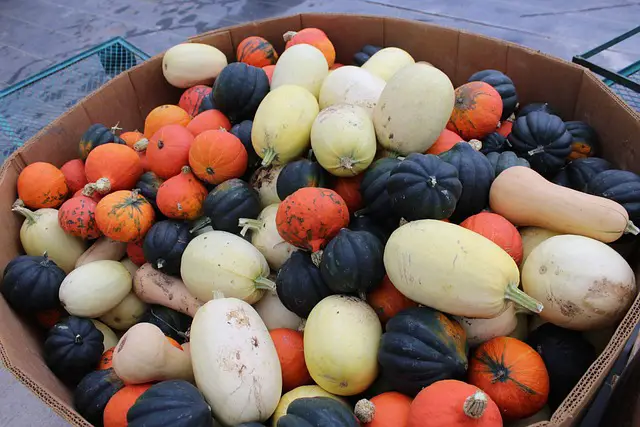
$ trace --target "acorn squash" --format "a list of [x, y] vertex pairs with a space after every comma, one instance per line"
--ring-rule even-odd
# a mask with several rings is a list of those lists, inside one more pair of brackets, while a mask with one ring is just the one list
[[589, 157], [587, 158], [577, 158], [569, 163], [556, 174], [552, 181], [556, 184], [576, 190], [580, 191], [584, 191], [588, 183], [593, 177], [599, 173], [613, 168], [613, 165], [608, 161], [604, 159], [596, 157]]
[[190, 228], [187, 222], [172, 220], [166, 220], [155, 223], [148, 232], [144, 239], [143, 248], [145, 260], [153, 265], [153, 267], [169, 275], [179, 275], [182, 255], [187, 245], [191, 239]]
[[482, 146], [480, 150], [481, 153], [487, 155], [493, 152], [502, 153], [503, 151], [510, 150], [511, 146], [506, 137], [497, 132], [492, 132], [482, 139]]
[[393, 213], [390, 208], [391, 200], [387, 188], [388, 181], [392, 171], [401, 161], [396, 158], [385, 157], [378, 160], [371, 165], [364, 173], [360, 188], [364, 202], [365, 208], [359, 213], [364, 213], [379, 220], [384, 220], [392, 217], [397, 218], [397, 215]]
[[525, 167], [530, 168], [529, 162], [525, 159], [519, 157], [512, 151], [505, 151], [500, 153], [496, 152], [492, 152], [486, 155], [494, 171], [494, 174], [496, 177], [505, 170], [511, 167], [517, 166], [521, 166]]
[[257, 192], [245, 182], [238, 178], [234, 178], [226, 181], [214, 188], [207, 196], [204, 202], [204, 214], [210, 219], [210, 223], [215, 230], [225, 231], [234, 234], [238, 234], [241, 230], [238, 225], [240, 218], [248, 218], [253, 219], [257, 218], [261, 211], [260, 202]]
[[135, 188], [139, 189], [141, 194], [146, 198], [149, 202], [153, 206], [156, 213], [156, 218], [162, 214], [158, 208], [156, 201], [158, 190], [164, 181], [154, 173], [150, 171], [146, 171], [140, 178], [136, 184]]
[[360, 424], [351, 410], [344, 404], [334, 399], [327, 397], [305, 397], [293, 401], [287, 408], [287, 414], [278, 420], [277, 427], [321, 427], [325, 426], [338, 427], [359, 427]]
[[373, 45], [364, 45], [362, 49], [354, 54], [353, 59], [353, 64], [360, 67], [365, 63], [376, 53], [382, 49], [382, 47]]
[[266, 74], [262, 69], [240, 62], [230, 64], [223, 68], [217, 77], [213, 86], [212, 99], [218, 110], [225, 114], [230, 121], [234, 124], [246, 120], [252, 120], [261, 102], [269, 92], [269, 82]]
[[329, 179], [327, 172], [322, 167], [319, 163], [308, 159], [300, 159], [287, 164], [283, 168], [278, 176], [276, 186], [278, 197], [282, 200], [301, 188], [308, 187], [320, 187], [327, 188]]
[[614, 169], [610, 169], [599, 173], [589, 180], [585, 189], [587, 193], [606, 198], [617, 202], [624, 207], [628, 214], [631, 221], [640, 223], [640, 176], [630, 171], [626, 171]]
[[572, 150], [568, 157], [570, 159], [586, 158], [594, 156], [600, 152], [600, 142], [597, 132], [590, 126], [586, 123], [579, 121], [567, 121], [565, 124], [567, 131], [572, 135]]
[[187, 334], [192, 322], [192, 318], [189, 316], [167, 307], [160, 305], [150, 305], [139, 321], [153, 324], [159, 328], [166, 336], [171, 338], [181, 344], [187, 341]]
[[97, 147], [109, 143], [126, 144], [124, 140], [114, 134], [112, 129], [108, 128], [102, 124], [92, 124], [81, 137], [79, 145], [79, 155], [82, 160], [85, 160], [90, 152]]
[[388, 227], [384, 227], [379, 224], [373, 219], [367, 215], [360, 214], [352, 216], [349, 225], [349, 229], [355, 231], [367, 231], [371, 233], [375, 236], [385, 245], [391, 233], [391, 231]]
[[477, 81], [481, 81], [490, 84], [501, 96], [503, 103], [503, 108], [501, 120], [504, 120], [511, 116], [515, 110], [518, 103], [518, 98], [515, 86], [512, 80], [507, 75], [500, 71], [491, 69], [487, 69], [474, 73], [468, 80], [468, 82]]
[[559, 114], [547, 103], [531, 103], [523, 106], [521, 105], [516, 114], [516, 119], [527, 115], [532, 112], [544, 112], [548, 114], [559, 116]]
[[245, 176], [249, 175], [259, 167], [262, 160], [256, 153], [251, 142], [251, 134], [253, 125], [253, 121], [249, 120], [245, 120], [234, 125], [231, 129], [231, 133], [237, 137], [242, 143], [246, 150], [248, 155], [247, 170]]
[[86, 375], [79, 383], [74, 392], [74, 405], [76, 409], [84, 418], [95, 426], [102, 426], [104, 410], [108, 402], [118, 391], [124, 387], [124, 383], [115, 373], [112, 367], [105, 370], [96, 370]]

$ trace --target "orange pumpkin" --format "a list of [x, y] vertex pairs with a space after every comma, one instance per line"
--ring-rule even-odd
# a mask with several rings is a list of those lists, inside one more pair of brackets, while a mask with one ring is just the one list
[[111, 347], [110, 349], [105, 350], [102, 356], [98, 366], [97, 370], [105, 370], [111, 368], [113, 363], [112, 360], [115, 347]]
[[90, 152], [85, 163], [85, 171], [87, 178], [91, 184], [89, 184], [94, 190], [102, 194], [107, 194], [114, 191], [127, 190], [133, 188], [142, 174], [143, 171], [138, 154], [128, 146], [119, 144], [109, 143], [97, 147]]
[[412, 307], [416, 307], [417, 303], [409, 299], [399, 292], [390, 280], [387, 275], [385, 275], [381, 284], [367, 295], [367, 302], [375, 311], [383, 325], [392, 317], [406, 308]]
[[58, 221], [61, 228], [68, 234], [85, 239], [96, 239], [102, 235], [96, 223], [95, 216], [97, 206], [97, 202], [88, 196], [83, 194], [83, 195], [69, 199], [62, 204], [58, 211]]
[[269, 84], [271, 84], [273, 75], [275, 69], [275, 65], [269, 65], [261, 68], [265, 71], [269, 81]]
[[487, 238], [495, 243], [507, 252], [519, 266], [522, 260], [523, 253], [522, 238], [516, 227], [505, 218], [498, 214], [487, 212], [479, 212], [481, 213], [469, 217], [460, 224], [463, 227], [473, 231]]
[[345, 202], [335, 191], [323, 188], [305, 187], [294, 192], [279, 204], [276, 216], [276, 226], [279, 234], [286, 241], [297, 247], [315, 252], [321, 249], [343, 228], [347, 227], [349, 222], [349, 211]]
[[143, 247], [143, 241], [135, 241], [133, 242], [129, 242], [126, 249], [127, 256], [134, 264], [138, 266], [142, 266], [146, 261], [144, 256]]
[[151, 204], [136, 190], [130, 191], [122, 190], [110, 194], [102, 198], [98, 204], [96, 210], [96, 221], [99, 228], [103, 234], [113, 240], [126, 243], [141, 240], [145, 235], [154, 222], [155, 216], [154, 210]]
[[370, 400], [363, 399], [357, 402], [355, 409], [355, 414], [362, 424], [361, 425], [367, 427], [385, 427], [406, 426], [408, 419], [412, 398], [397, 392], [392, 391], [383, 393], [374, 397]]
[[231, 125], [227, 117], [220, 111], [213, 109], [202, 112], [195, 117], [194, 117], [186, 128], [191, 132], [193, 136], [197, 136], [207, 130], [220, 130], [231, 131]]
[[203, 184], [199, 182], [193, 174], [188, 166], [182, 168], [181, 173], [167, 180], [161, 184], [157, 192], [156, 201], [158, 207], [162, 213], [169, 218], [193, 220], [201, 216], [203, 211], [203, 203], [208, 193]]
[[87, 178], [86, 178], [84, 162], [80, 159], [74, 159], [65, 163], [60, 169], [64, 175], [69, 192], [74, 193], [78, 191], [83, 189], [88, 182]]
[[127, 385], [114, 394], [109, 400], [103, 412], [103, 427], [128, 427], [127, 414], [129, 410], [135, 403], [138, 398], [154, 384], [149, 383], [143, 384]]
[[183, 109], [176, 105], [167, 104], [155, 108], [148, 114], [145, 120], [144, 130], [144, 134], [147, 139], [150, 139], [161, 127], [172, 124], [178, 124], [183, 126], [187, 126], [191, 120], [191, 116]]
[[465, 84], [455, 89], [455, 102], [453, 111], [447, 126], [448, 129], [456, 133], [466, 140], [477, 139], [481, 139], [490, 133], [494, 132], [498, 126], [502, 114], [503, 104], [502, 99], [498, 92], [490, 85], [484, 82], [474, 81]]
[[332, 71], [344, 66], [344, 64], [338, 63], [334, 63], [329, 69]]
[[147, 159], [149, 164], [150, 170], [163, 179], [167, 179], [179, 174], [183, 166], [188, 165], [189, 150], [194, 139], [192, 133], [187, 130], [184, 126], [174, 124], [161, 127], [153, 136], [150, 140], [146, 149]]
[[350, 212], [355, 212], [363, 208], [364, 204], [360, 190], [360, 185], [363, 178], [364, 174], [360, 174], [353, 177], [347, 177], [337, 178], [333, 188], [342, 198], [345, 202]]
[[201, 110], [202, 103], [206, 101], [211, 95], [212, 91], [212, 87], [204, 85], [197, 85], [185, 90], [179, 101], [179, 107], [186, 111], [191, 117], [196, 116]]
[[531, 416], [538, 412], [546, 403], [549, 391], [549, 377], [541, 356], [532, 348], [524, 342], [510, 337], [496, 337], [482, 344], [475, 351], [469, 366], [469, 382], [478, 387], [488, 394], [497, 405], [505, 419], [519, 419]]
[[40, 311], [36, 315], [36, 319], [39, 325], [48, 330], [51, 328], [57, 323], [64, 317], [68, 316], [68, 313], [61, 306], [56, 308]]
[[50, 208], [58, 208], [67, 197], [69, 190], [63, 172], [52, 164], [44, 162], [37, 162], [29, 165], [24, 168], [19, 175], [17, 182], [17, 190], [19, 199], [23, 202], [25, 206], [31, 209]]
[[189, 164], [195, 175], [200, 179], [211, 184], [219, 184], [229, 179], [241, 177], [245, 172], [247, 167], [248, 157], [247, 151], [241, 141], [235, 136], [229, 132], [218, 130], [209, 130], [200, 134], [195, 138], [193, 143], [189, 152]]
[[334, 65], [336, 54], [334, 46], [324, 31], [317, 28], [305, 28], [298, 32], [290, 31], [284, 34], [283, 38], [286, 43], [285, 50], [297, 44], [309, 44], [315, 47], [321, 51], [325, 57], [329, 68]]
[[486, 393], [474, 386], [457, 380], [440, 380], [421, 390], [411, 404], [407, 423], [402, 426], [411, 427], [502, 427], [503, 423], [498, 406]]
[[120, 138], [125, 141], [126, 145], [130, 147], [135, 149], [135, 145], [141, 141], [141, 140], [146, 139], [142, 133], [138, 131], [132, 131], [128, 132], [125, 132], [120, 135]]
[[437, 155], [449, 150], [458, 142], [465, 141], [459, 135], [454, 132], [447, 129], [443, 129], [443, 130], [433, 145], [427, 150], [425, 154], [430, 154]]
[[270, 330], [270, 334], [276, 348], [282, 371], [283, 385], [283, 393], [304, 385], [312, 384], [313, 382], [307, 368], [304, 356], [303, 339], [303, 333], [294, 330], [283, 328]]
[[275, 65], [278, 59], [278, 54], [274, 47], [264, 38], [256, 36], [250, 36], [241, 41], [236, 50], [237, 61], [260, 68], [269, 65]]
[[501, 124], [496, 131], [498, 133], [504, 137], [507, 138], [510, 133], [511, 133], [513, 125], [513, 122], [509, 120], [504, 120]]

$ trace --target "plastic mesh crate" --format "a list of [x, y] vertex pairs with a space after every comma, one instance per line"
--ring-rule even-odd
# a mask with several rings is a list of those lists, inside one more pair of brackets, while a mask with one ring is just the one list
[[0, 165], [15, 150], [40, 130], [83, 98], [120, 73], [146, 60], [149, 56], [122, 38], [117, 37], [47, 69], [0, 92]]

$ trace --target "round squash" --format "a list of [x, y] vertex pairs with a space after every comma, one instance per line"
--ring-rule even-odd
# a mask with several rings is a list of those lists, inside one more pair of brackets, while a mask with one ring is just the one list
[[387, 82], [400, 70], [405, 67], [416, 64], [414, 58], [407, 52], [399, 48], [393, 47], [388, 47], [377, 51], [360, 67], [365, 70]]
[[311, 152], [308, 159], [303, 158], [284, 165], [283, 169], [279, 175], [276, 183], [276, 187], [278, 198], [282, 200], [301, 188], [308, 187], [318, 187], [327, 188], [329, 183], [329, 177], [327, 173], [319, 163], [313, 161], [313, 152]]
[[502, 100], [502, 111], [501, 120], [507, 120], [514, 112], [518, 103], [518, 98], [515, 86], [512, 80], [505, 74], [500, 71], [491, 69], [487, 69], [474, 73], [468, 80], [468, 82], [477, 81], [485, 82], [493, 87], [499, 94]]
[[497, 153], [501, 153], [509, 150], [511, 147], [508, 139], [496, 131], [489, 134], [482, 139], [482, 146], [480, 152], [486, 155], [494, 152]]
[[275, 69], [275, 65], [268, 65], [261, 68], [263, 69], [263, 70], [267, 76], [269, 81], [270, 86], [271, 85], [273, 74], [273, 73]]
[[96, 208], [96, 222], [99, 228], [105, 236], [115, 241], [127, 243], [141, 240], [152, 225], [155, 218], [155, 214], [153, 208], [149, 202], [135, 190], [133, 191], [117, 191], [108, 195], [101, 199]]
[[289, 31], [282, 36], [286, 44], [284, 50], [288, 50], [292, 47], [301, 44], [310, 45], [318, 49], [323, 55], [327, 63], [328, 69], [334, 65], [336, 53], [333, 44], [324, 32], [317, 28], [305, 28], [297, 32], [293, 31]]
[[539, 227], [522, 227], [518, 230], [521, 236], [523, 253], [520, 268], [522, 268], [531, 252], [541, 243], [547, 239], [562, 233], [560, 233]]
[[269, 331], [277, 329], [287, 329], [297, 331], [303, 327], [303, 320], [297, 315], [289, 310], [284, 306], [275, 292], [266, 292], [260, 300], [253, 305], [256, 310], [267, 327]]
[[264, 208], [272, 204], [276, 204], [281, 202], [277, 192], [277, 182], [279, 175], [285, 165], [275, 165], [268, 167], [261, 167], [257, 169], [250, 179], [250, 184], [258, 193], [260, 201], [261, 207]]
[[85, 160], [90, 152], [95, 148], [101, 145], [110, 143], [125, 144], [125, 141], [123, 140], [114, 133], [116, 127], [110, 129], [102, 124], [92, 124], [81, 137], [79, 145], [79, 157], [83, 160]]
[[611, 169], [599, 173], [589, 180], [585, 188], [586, 193], [605, 198], [617, 202], [625, 209], [629, 216], [630, 221], [635, 221], [640, 223], [640, 175], [630, 171]]
[[572, 160], [580, 158], [585, 158], [592, 157], [600, 151], [600, 142], [597, 132], [590, 126], [586, 123], [579, 121], [567, 121], [565, 124], [567, 130], [572, 136], [572, 150], [568, 157], [568, 159]]
[[[388, 191], [388, 184], [391, 173], [400, 163], [400, 159], [388, 157], [383, 157], [372, 164], [364, 173], [363, 179], [360, 186], [360, 190], [365, 205], [364, 209], [355, 213], [359, 215], [366, 214], [378, 221], [382, 223], [389, 221], [393, 222], [397, 225], [398, 218], [393, 209], [388, 209], [391, 204], [390, 194]], [[403, 190], [408, 189], [403, 186]]]
[[187, 339], [187, 333], [192, 321], [192, 317], [167, 307], [160, 305], [150, 304], [147, 311], [139, 321], [153, 324], [159, 327], [166, 336], [175, 340], [182, 345]]
[[450, 149], [459, 142], [465, 141], [457, 134], [445, 128], [442, 131], [434, 143], [424, 154], [430, 154], [437, 155], [446, 151]]
[[363, 399], [357, 402], [353, 411], [364, 427], [384, 427], [398, 424], [405, 427], [408, 420], [410, 406], [412, 399], [407, 396], [397, 392], [386, 392], [374, 397], [370, 400]]
[[124, 384], [111, 368], [106, 370], [98, 370], [90, 373], [82, 379], [74, 391], [73, 402], [76, 409], [85, 419], [95, 425], [102, 425], [104, 410], [110, 399], [120, 390], [124, 387]]
[[386, 84], [384, 80], [359, 67], [351, 66], [344, 66], [335, 72], [331, 72], [324, 80], [321, 87], [319, 95], [319, 105], [322, 110], [336, 104], [343, 104], [356, 105], [365, 109], [370, 117]]
[[242, 177], [247, 168], [248, 156], [246, 149], [240, 140], [234, 135], [224, 130], [208, 130], [199, 134], [194, 140], [188, 153], [188, 162], [195, 175], [201, 180], [210, 184], [219, 184], [230, 179]]
[[217, 78], [213, 87], [212, 98], [216, 108], [226, 115], [233, 124], [246, 120], [252, 120], [260, 103], [269, 91], [269, 84], [268, 79], [265, 73], [262, 69], [240, 62], [232, 63], [225, 67]]
[[209, 130], [222, 130], [231, 131], [231, 124], [225, 115], [217, 110], [213, 109], [211, 110], [203, 111], [195, 116], [186, 127], [193, 135], [194, 137], [197, 136], [203, 132]]
[[104, 427], [128, 427], [127, 418], [128, 410], [134, 405], [138, 398], [153, 385], [150, 383], [147, 384], [138, 384], [125, 386], [113, 395], [113, 396], [108, 402], [104, 409], [103, 420]]
[[342, 197], [346, 204], [350, 212], [354, 213], [364, 207], [362, 196], [360, 192], [360, 185], [364, 177], [364, 174], [360, 174], [353, 177], [344, 177], [336, 179], [332, 189]]
[[417, 306], [417, 304], [401, 294], [389, 279], [386, 274], [380, 284], [372, 291], [367, 294], [367, 303], [374, 309], [380, 320], [383, 326], [392, 318], [404, 309]]
[[58, 211], [58, 219], [60, 227], [66, 232], [71, 235], [85, 239], [96, 239], [102, 235], [95, 221], [95, 214], [97, 206], [97, 202], [88, 196], [82, 195], [77, 197], [73, 197], [64, 202]]
[[172, 85], [179, 88], [188, 88], [195, 85], [204, 84], [211, 84], [227, 64], [227, 58], [220, 50], [210, 45], [199, 43], [182, 43], [172, 47], [166, 51], [163, 57], [162, 66], [163, 74], [166, 80]]
[[241, 230], [239, 224], [240, 218], [256, 218], [260, 212], [260, 206], [257, 194], [247, 183], [239, 179], [235, 178], [226, 181], [214, 188], [205, 199], [204, 206], [204, 213], [208, 218], [210, 223], [214, 229], [231, 233], [238, 234]]
[[169, 275], [179, 275], [182, 255], [191, 238], [189, 223], [171, 220], [166, 220], [155, 223], [146, 235], [144, 239], [143, 247], [144, 259], [152, 264], [153, 267]]
[[156, 198], [156, 202], [161, 212], [169, 218], [192, 220], [202, 216], [203, 210], [203, 204], [207, 195], [207, 191], [203, 184], [197, 179], [191, 171], [190, 167], [183, 166], [181, 173], [167, 180], [160, 185]]
[[586, 191], [586, 187], [590, 180], [601, 172], [608, 170], [613, 169], [613, 165], [608, 161], [604, 159], [595, 157], [590, 157], [586, 158], [578, 158], [571, 161], [556, 174], [552, 181], [556, 184], [574, 189], [580, 191]]
[[383, 48], [381, 46], [371, 45], [364, 45], [360, 51], [356, 52], [353, 57], [353, 64], [360, 67], [364, 64], [377, 52]]
[[69, 190], [63, 172], [52, 164], [43, 162], [36, 162], [27, 166], [20, 172], [17, 182], [17, 188], [18, 196], [26, 206], [32, 209], [47, 208], [56, 208], [60, 206], [67, 197]]
[[69, 192], [74, 193], [83, 189], [86, 184], [88, 183], [85, 172], [84, 163], [81, 159], [74, 159], [65, 163], [59, 170], [64, 174], [65, 179]]
[[132, 291], [124, 297], [124, 299], [116, 306], [100, 317], [100, 320], [113, 329], [120, 331], [125, 331], [140, 321], [146, 312], [148, 307], [146, 303], [142, 302], [134, 292]]
[[247, 152], [248, 158], [246, 174], [251, 175], [260, 165], [262, 159], [257, 155], [253, 147], [251, 139], [253, 124], [253, 120], [245, 120], [236, 124], [231, 128], [230, 132], [240, 140]]
[[326, 391], [317, 385], [303, 385], [283, 394], [273, 415], [271, 426], [274, 427], [278, 427], [278, 420], [287, 414], [287, 409], [292, 402], [300, 398], [317, 397], [324, 397], [331, 398], [344, 403], [346, 407], [347, 404], [345, 400]]
[[270, 65], [274, 65], [278, 60], [278, 54], [275, 48], [264, 38], [257, 36], [251, 36], [242, 40], [238, 45], [236, 49], [236, 56], [238, 61], [260, 68]]
[[105, 144], [96, 148], [89, 153], [85, 163], [85, 170], [88, 181], [92, 183], [90, 186], [101, 194], [107, 194], [115, 191], [126, 190], [133, 188], [143, 172], [139, 157], [134, 150], [125, 145], [115, 144]]
[[523, 251], [522, 248], [522, 238], [515, 226], [503, 217], [497, 214], [488, 212], [482, 212], [468, 218], [459, 225], [477, 233], [487, 238], [495, 243], [503, 249], [513, 258], [517, 265], [521, 264]]
[[182, 167], [188, 164], [189, 155], [189, 151], [194, 139], [192, 133], [183, 126], [178, 124], [171, 124], [162, 127], [152, 136], [146, 149], [147, 157], [149, 166], [152, 172], [162, 179], [168, 179], [180, 173]]
[[494, 176], [496, 177], [505, 170], [511, 167], [520, 166], [530, 168], [530, 164], [526, 159], [518, 157], [514, 152], [510, 151], [505, 151], [501, 153], [494, 152], [488, 153], [486, 156], [490, 163], [494, 172]]
[[195, 117], [200, 113], [214, 108], [211, 97], [212, 87], [205, 85], [195, 85], [184, 91], [179, 100], [178, 106], [187, 112], [191, 117]]
[[306, 44], [299, 44], [285, 50], [278, 61], [275, 67], [271, 83], [271, 87], [272, 91], [282, 86], [293, 85], [306, 89], [317, 99], [319, 95], [322, 84], [328, 73], [328, 69], [327, 62], [321, 51], [313, 46]]
[[451, 117], [447, 124], [447, 128], [455, 132], [465, 139], [479, 139], [483, 138], [496, 129], [501, 118], [503, 107], [502, 99], [499, 93], [489, 84], [482, 81], [473, 81], [465, 84], [455, 89], [455, 103]]
[[303, 334], [295, 330], [284, 328], [277, 328], [275, 329], [270, 329], [270, 335], [277, 351], [282, 371], [282, 378], [283, 392], [287, 392], [296, 388], [302, 386], [312, 383], [312, 380], [305, 363], [303, 344]]
[[331, 398], [325, 397], [312, 397], [310, 398], [301, 398], [292, 402], [287, 409], [287, 414], [280, 419], [278, 423], [280, 427], [297, 426], [304, 422], [304, 425], [313, 425], [319, 422], [324, 422], [333, 427], [359, 427], [360, 425], [357, 419], [351, 409]]
[[191, 116], [184, 110], [177, 105], [165, 104], [155, 108], [145, 117], [144, 133], [145, 137], [150, 140], [157, 131], [164, 126], [172, 124], [178, 124], [183, 126], [187, 126], [191, 120]]

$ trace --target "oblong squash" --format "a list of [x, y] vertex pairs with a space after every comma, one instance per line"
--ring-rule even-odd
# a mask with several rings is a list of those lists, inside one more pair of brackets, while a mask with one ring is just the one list
[[199, 43], [182, 43], [172, 47], [166, 51], [163, 57], [162, 71], [167, 81], [172, 85], [179, 88], [188, 88], [200, 84], [211, 84], [227, 64], [227, 58], [220, 50], [210, 45]]
[[290, 47], [284, 51], [276, 64], [271, 81], [271, 89], [273, 90], [285, 85], [295, 85], [305, 88], [317, 98], [318, 98], [322, 84], [329, 72], [327, 61], [321, 51], [312, 45], [306, 44], [299, 44]]
[[100, 320], [113, 329], [121, 331], [125, 331], [138, 322], [143, 316], [148, 308], [147, 304], [140, 300], [132, 290], [119, 304], [100, 317]]
[[360, 67], [374, 75], [379, 77], [385, 81], [389, 81], [398, 71], [407, 66], [414, 64], [415, 62], [414, 58], [407, 52], [399, 48], [393, 47], [388, 47], [378, 51]]
[[373, 110], [386, 84], [384, 80], [359, 67], [353, 66], [344, 66], [331, 72], [325, 79], [320, 90], [319, 99], [320, 110], [336, 104], [347, 104], [360, 106], [365, 109], [370, 116], [373, 114]]
[[526, 260], [535, 247], [547, 239], [561, 233], [539, 227], [532, 227], [522, 227], [518, 230], [522, 239], [523, 254], [520, 269], [524, 266]]
[[496, 337], [509, 335], [516, 329], [518, 321], [516, 314], [516, 309], [515, 304], [510, 303], [504, 311], [496, 317], [488, 319], [463, 317], [459, 316], [455, 316], [455, 318], [465, 331], [467, 338], [467, 342], [470, 347], [474, 347]]
[[76, 268], [88, 263], [100, 260], [108, 260], [119, 261], [126, 255], [127, 243], [118, 242], [105, 236], [102, 236], [95, 241], [77, 260], [75, 264]]
[[262, 298], [254, 306], [269, 331], [276, 329], [283, 328], [297, 330], [303, 326], [304, 321], [296, 314], [287, 309], [283, 304], [277, 293], [271, 292], [266, 292]]
[[513, 259], [500, 247], [485, 237], [457, 225], [436, 220], [420, 220], [407, 223], [393, 232], [386, 245], [384, 255], [384, 264], [389, 278], [398, 290], [411, 300], [450, 314], [465, 317], [492, 318], [502, 313], [506, 307], [507, 300], [511, 300], [534, 312], [540, 312], [543, 308], [541, 303], [528, 296], [518, 289], [519, 281], [519, 270]]

